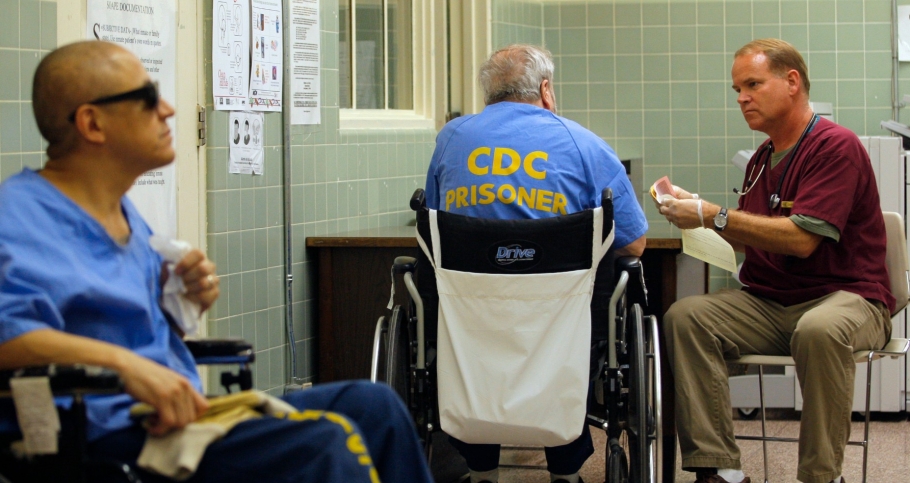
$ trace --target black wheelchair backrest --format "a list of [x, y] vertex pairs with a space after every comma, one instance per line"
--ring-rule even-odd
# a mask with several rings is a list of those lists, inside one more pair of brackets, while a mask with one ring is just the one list
[[[592, 261], [592, 219], [595, 211], [589, 210], [551, 218], [510, 220], [484, 219], [437, 211], [437, 216], [440, 238], [452, 246], [444, 246], [446, 255], [442, 261], [442, 268], [466, 272], [498, 274], [506, 273], [531, 274], [560, 272], [590, 268]], [[592, 303], [592, 330], [596, 340], [603, 337], [610, 297], [613, 286], [613, 249], [604, 256], [598, 267]], [[423, 252], [418, 250], [417, 285], [429, 317], [435, 319], [436, 301], [436, 284], [432, 269]], [[424, 189], [417, 189], [411, 197], [410, 206], [416, 212], [418, 233], [432, 253], [429, 217]], [[606, 187], [602, 192], [601, 203], [603, 214], [602, 241], [608, 237], [613, 225], [612, 189]], [[428, 324], [428, 338], [435, 339], [435, 324]]]

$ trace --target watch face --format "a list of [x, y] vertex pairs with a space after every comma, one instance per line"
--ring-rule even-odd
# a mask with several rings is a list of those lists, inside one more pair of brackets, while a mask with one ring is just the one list
[[723, 209], [715, 216], [714, 223], [716, 229], [721, 230], [725, 228], [727, 223], [727, 213], [725, 209]]

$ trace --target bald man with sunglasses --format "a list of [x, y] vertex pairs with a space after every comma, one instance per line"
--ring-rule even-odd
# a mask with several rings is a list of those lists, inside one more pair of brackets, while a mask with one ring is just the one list
[[[0, 370], [47, 364], [87, 364], [114, 369], [122, 378], [126, 394], [93, 398], [87, 401], [89, 455], [135, 463], [148, 434], [158, 436], [181, 430], [204, 414], [208, 407], [191, 355], [161, 310], [162, 258], [148, 246], [151, 231], [125, 195], [137, 178], [147, 171], [168, 165], [176, 157], [168, 121], [175, 109], [162, 98], [137, 57], [115, 44], [92, 41], [67, 45], [50, 53], [38, 66], [33, 84], [33, 107], [39, 130], [48, 142], [46, 163], [40, 171], [27, 169], [0, 184]], [[190, 482], [236, 481], [431, 482], [410, 417], [397, 396], [386, 386], [347, 381], [285, 395], [284, 400], [308, 416], [305, 421], [265, 417], [239, 423], [225, 437], [209, 445]], [[200, 250], [192, 250], [175, 268], [187, 288], [186, 296], [207, 310], [220, 294], [215, 266]], [[130, 419], [127, 411], [138, 400], [154, 406], [158, 414], [147, 429]], [[9, 406], [0, 406], [0, 433], [18, 430]], [[7, 447], [0, 448], [0, 465], [6, 473], [14, 461]], [[169, 481], [156, 474], [142, 472], [143, 481]]]

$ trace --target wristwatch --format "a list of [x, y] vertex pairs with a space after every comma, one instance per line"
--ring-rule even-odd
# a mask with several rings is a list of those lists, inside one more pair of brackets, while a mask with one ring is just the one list
[[715, 230], [719, 232], [724, 230], [727, 225], [727, 208], [723, 206], [714, 218], [714, 226]]

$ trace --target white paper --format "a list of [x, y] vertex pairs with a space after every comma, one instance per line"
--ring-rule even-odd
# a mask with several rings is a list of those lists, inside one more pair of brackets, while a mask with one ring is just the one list
[[273, 111], [280, 112], [282, 108], [283, 60], [283, 49], [282, 6], [280, 0], [252, 0], [252, 44], [250, 87], [250, 108], [255, 111]]
[[[119, 44], [139, 57], [152, 79], [158, 82], [161, 96], [172, 103], [176, 97], [176, 9], [175, 0], [131, 0], [130, 4], [103, 0], [87, 0], [86, 38], [103, 40]], [[148, 172], [136, 180], [127, 195], [154, 232], [170, 237], [175, 237], [177, 228], [176, 175], [174, 162], [167, 166]], [[171, 117], [167, 121], [171, 131], [175, 148], [178, 134], [175, 124], [175, 118]]]
[[898, 13], [898, 57], [899, 61], [910, 61], [910, 5], [900, 5], [897, 7]]
[[264, 155], [263, 143], [264, 131], [264, 115], [260, 112], [242, 111], [235, 111], [230, 114], [229, 123], [229, 140], [230, 144], [229, 157], [229, 172], [235, 174], [251, 174], [262, 175]]
[[700, 228], [690, 229], [681, 230], [683, 249], [683, 253], [687, 254], [695, 258], [728, 271], [735, 273], [737, 269], [735, 254], [731, 245], [712, 229]]
[[60, 429], [59, 416], [55, 407], [48, 377], [24, 377], [10, 379], [10, 386], [16, 410], [17, 420], [24, 438], [25, 453], [29, 455], [48, 454], [56, 454], [58, 449], [57, 444], [57, 436]]
[[215, 0], [213, 4], [212, 49], [213, 97], [216, 110], [245, 110], [249, 108], [250, 51], [250, 7], [249, 0]]
[[319, 22], [320, 8], [318, 0], [290, 0], [290, 16], [291, 26], [289, 43], [291, 59], [291, 124], [317, 124], [321, 123], [320, 108], [321, 77], [320, 72], [320, 26]]

